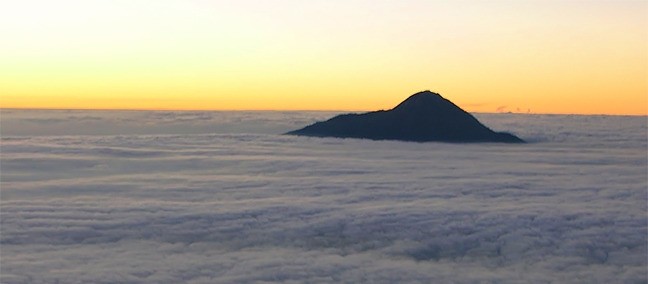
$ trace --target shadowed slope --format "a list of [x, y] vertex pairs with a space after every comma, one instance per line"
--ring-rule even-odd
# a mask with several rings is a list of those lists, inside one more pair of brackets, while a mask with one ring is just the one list
[[428, 91], [423, 91], [413, 95], [391, 110], [370, 112], [362, 114], [345, 114], [334, 117], [329, 120], [313, 124], [304, 128], [286, 133], [290, 135], [296, 135], [322, 137], [359, 138], [378, 140], [395, 140], [424, 142], [428, 141], [451, 142], [490, 142], [523, 143], [524, 141], [517, 137], [508, 133], [494, 132], [482, 124], [473, 116], [438, 94]]

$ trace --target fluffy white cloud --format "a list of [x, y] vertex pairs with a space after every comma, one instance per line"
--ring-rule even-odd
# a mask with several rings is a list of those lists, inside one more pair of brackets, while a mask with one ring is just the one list
[[[536, 143], [521, 145], [419, 143], [309, 138], [262, 134], [291, 124], [296, 117], [309, 115], [290, 113], [259, 134], [126, 135], [114, 136], [6, 136], [3, 131], [1, 156], [0, 275], [1, 283], [95, 283], [368, 282], [392, 282], [601, 283], [619, 282], [640, 283], [647, 282], [647, 196], [646, 119], [627, 117], [481, 115], [480, 119], [497, 130], [511, 130]], [[165, 125], [166, 114], [151, 120], [157, 125]]]

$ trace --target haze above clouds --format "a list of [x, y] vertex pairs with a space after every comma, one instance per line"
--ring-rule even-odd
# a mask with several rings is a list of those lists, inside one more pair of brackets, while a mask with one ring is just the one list
[[647, 201], [646, 117], [506, 115], [477, 115], [496, 131], [511, 131], [531, 143], [523, 145], [415, 143], [345, 139], [320, 139], [275, 135], [332, 115], [318, 112], [127, 112], [69, 111], [35, 112], [2, 110], [0, 273], [2, 283], [182, 283], [279, 282], [409, 282], [590, 283], [647, 282]]

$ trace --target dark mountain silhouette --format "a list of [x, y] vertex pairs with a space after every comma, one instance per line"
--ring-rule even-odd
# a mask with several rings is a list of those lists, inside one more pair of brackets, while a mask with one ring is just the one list
[[382, 110], [360, 114], [343, 114], [322, 122], [318, 122], [304, 128], [286, 133], [290, 135], [295, 135], [321, 137], [355, 138], [378, 140], [394, 140], [424, 142], [430, 141], [463, 143], [464, 142], [488, 142], [525, 143], [522, 139], [508, 133], [495, 132], [483, 125], [473, 116], [438, 94], [428, 91], [422, 91], [411, 96], [394, 108], [386, 111]]

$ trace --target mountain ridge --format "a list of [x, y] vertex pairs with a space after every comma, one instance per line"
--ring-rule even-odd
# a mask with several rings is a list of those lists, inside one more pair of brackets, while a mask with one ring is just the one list
[[461, 143], [482, 142], [525, 143], [522, 139], [509, 133], [493, 131], [479, 122], [476, 118], [439, 94], [426, 90], [412, 95], [390, 110], [380, 110], [358, 114], [354, 113], [338, 115], [326, 121], [317, 122], [304, 128], [292, 131], [284, 134], [291, 135], [321, 137], [354, 138], [377, 140], [394, 140], [420, 142], [444, 142]]

